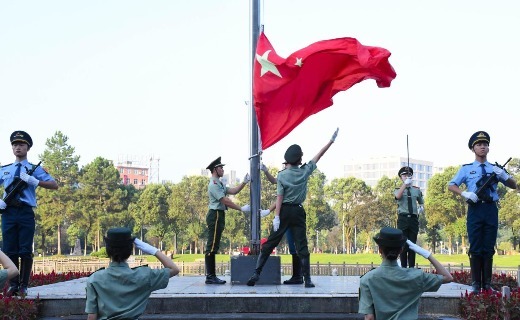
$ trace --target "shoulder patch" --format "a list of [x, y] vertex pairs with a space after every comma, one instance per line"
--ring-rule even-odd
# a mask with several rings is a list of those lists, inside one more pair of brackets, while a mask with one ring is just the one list
[[95, 271], [91, 274], [90, 273], [89, 278], [91, 276], [95, 273], [101, 270], [104, 270], [106, 268], [104, 267], [101, 268]]
[[372, 268], [372, 269], [368, 271], [364, 274], [360, 276], [361, 279], [363, 276], [376, 269], [377, 268]]
[[130, 269], [134, 270], [142, 267], [148, 267], [147, 263], [146, 265], [137, 266]]
[[0, 167], [3, 168], [11, 165], [14, 163], [9, 163], [11, 164], [7, 164]]

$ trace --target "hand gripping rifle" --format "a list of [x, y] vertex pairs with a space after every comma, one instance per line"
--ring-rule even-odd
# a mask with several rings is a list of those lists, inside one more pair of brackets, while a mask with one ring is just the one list
[[[496, 177], [496, 173], [493, 172], [491, 175], [487, 176], [483, 176], [476, 184], [478, 188], [476, 192], [475, 193], [479, 199], [485, 202], [493, 202], [493, 200], [491, 196], [486, 192], [487, 189], [491, 187], [492, 184], [497, 182], [498, 180]], [[495, 165], [504, 170], [507, 164], [512, 158], [510, 157], [505, 163], [503, 166], [499, 165], [496, 161]], [[466, 200], [470, 204], [475, 204], [470, 200]]]
[[[18, 194], [22, 194], [20, 193], [26, 188], [28, 184], [24, 181], [19, 178], [16, 178], [12, 183], [14, 186], [7, 194], [3, 201], [8, 205], [12, 204], [13, 201]], [[41, 162], [41, 160], [37, 165], [32, 167], [32, 169], [27, 171], [27, 175], [32, 175], [36, 169], [40, 166]]]

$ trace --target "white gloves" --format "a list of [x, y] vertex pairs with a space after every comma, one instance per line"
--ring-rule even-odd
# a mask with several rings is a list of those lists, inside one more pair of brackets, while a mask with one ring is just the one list
[[273, 231], [275, 231], [275, 232], [279, 229], [280, 225], [280, 221], [279, 216], [275, 216], [275, 218], [273, 220]]
[[39, 183], [39, 180], [30, 175], [25, 172], [21, 172], [20, 175], [20, 179], [26, 182], [30, 185], [37, 187]]
[[502, 180], [505, 181], [509, 179], [509, 176], [506, 171], [501, 168], [497, 166], [494, 166], [493, 169], [493, 171], [496, 175], [498, 177]]
[[407, 187], [411, 185], [412, 181], [412, 179], [410, 178], [406, 178], [404, 182]]
[[264, 209], [266, 210], [260, 210], [260, 214], [262, 218], [270, 214], [272, 212], [268, 209]]
[[476, 203], [478, 201], [478, 197], [475, 193], [466, 191], [463, 191], [461, 194], [461, 196], [465, 198], [466, 200], [470, 200], [474, 203]]
[[250, 205], [248, 204], [243, 206], [242, 205], [241, 210], [242, 212], [249, 213], [251, 212]]
[[243, 182], [244, 183], [246, 184], [250, 182], [251, 178], [250, 180], [250, 176], [248, 172], [244, 177]]
[[134, 243], [136, 248], [148, 254], [155, 255], [159, 250], [156, 248], [147, 243], [144, 242], [137, 238], [135, 238]]
[[418, 214], [423, 214], [424, 212], [424, 207], [423, 205], [419, 205], [418, 208]]
[[261, 171], [266, 172], [268, 171], [268, 168], [262, 163], [261, 162], [260, 169]]
[[431, 254], [431, 252], [415, 244], [409, 240], [406, 241], [406, 242], [411, 250], [413, 250], [413, 251], [427, 259]]
[[335, 140], [338, 134], [339, 129], [338, 127], [332, 136], [330, 140], [330, 141], [335, 142]]
[[1, 198], [0, 201], [0, 210], [1, 210], [5, 209], [7, 205], [6, 204]]

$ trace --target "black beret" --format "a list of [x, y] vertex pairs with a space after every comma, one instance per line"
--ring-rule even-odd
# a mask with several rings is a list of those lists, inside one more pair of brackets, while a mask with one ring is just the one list
[[222, 164], [221, 161], [221, 157], [219, 157], [213, 161], [208, 165], [206, 169], [210, 170], [211, 171], [215, 168], [220, 166], [224, 166], [226, 164]]
[[377, 235], [373, 238], [379, 246], [392, 247], [402, 247], [407, 239], [403, 234], [401, 230], [395, 228], [387, 227], [383, 227]]
[[134, 243], [132, 242], [136, 239], [131, 234], [131, 230], [127, 228], [123, 227], [119, 227], [121, 228], [113, 228], [108, 230], [107, 233], [107, 237], [105, 237], [105, 241], [107, 245], [114, 246], [124, 246], [129, 244], [130, 243]]
[[470, 138], [468, 142], [468, 145], [469, 149], [472, 149], [475, 144], [480, 141], [483, 141], [488, 143], [489, 145], [490, 141], [490, 137], [488, 133], [484, 131], [477, 131], [479, 132], [475, 132]]
[[28, 148], [32, 147], [33, 144], [32, 139], [29, 134], [23, 131], [14, 131], [11, 135], [10, 140], [12, 145], [15, 142], [21, 142], [25, 143], [30, 147]]
[[406, 173], [410, 173], [409, 174], [413, 175], [413, 169], [411, 167], [405, 166], [406, 167], [402, 167], [398, 172], [398, 174], [399, 178], [402, 174]]
[[292, 164], [298, 162], [301, 158], [303, 154], [302, 150], [300, 146], [296, 144], [293, 144], [287, 149], [285, 153], [284, 158], [286, 162]]

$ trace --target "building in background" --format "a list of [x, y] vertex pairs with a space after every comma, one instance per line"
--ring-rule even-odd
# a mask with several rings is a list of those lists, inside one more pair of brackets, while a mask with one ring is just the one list
[[[376, 186], [379, 180], [384, 176], [391, 178], [397, 177], [397, 173], [400, 168], [408, 165], [408, 159], [405, 157], [389, 156], [391, 157], [375, 157], [360, 159], [354, 159], [348, 160], [344, 166], [344, 177], [354, 177], [363, 181], [368, 185], [372, 187]], [[426, 193], [428, 185], [428, 181], [435, 173], [442, 172], [443, 168], [435, 168], [432, 161], [414, 159], [410, 158], [410, 167], [414, 170], [413, 185], [418, 186], [425, 195]]]
[[116, 163], [116, 167], [119, 172], [121, 180], [124, 185], [128, 185], [132, 184], [136, 189], [141, 189], [150, 183], [159, 183], [159, 158], [152, 156], [119, 155]]

